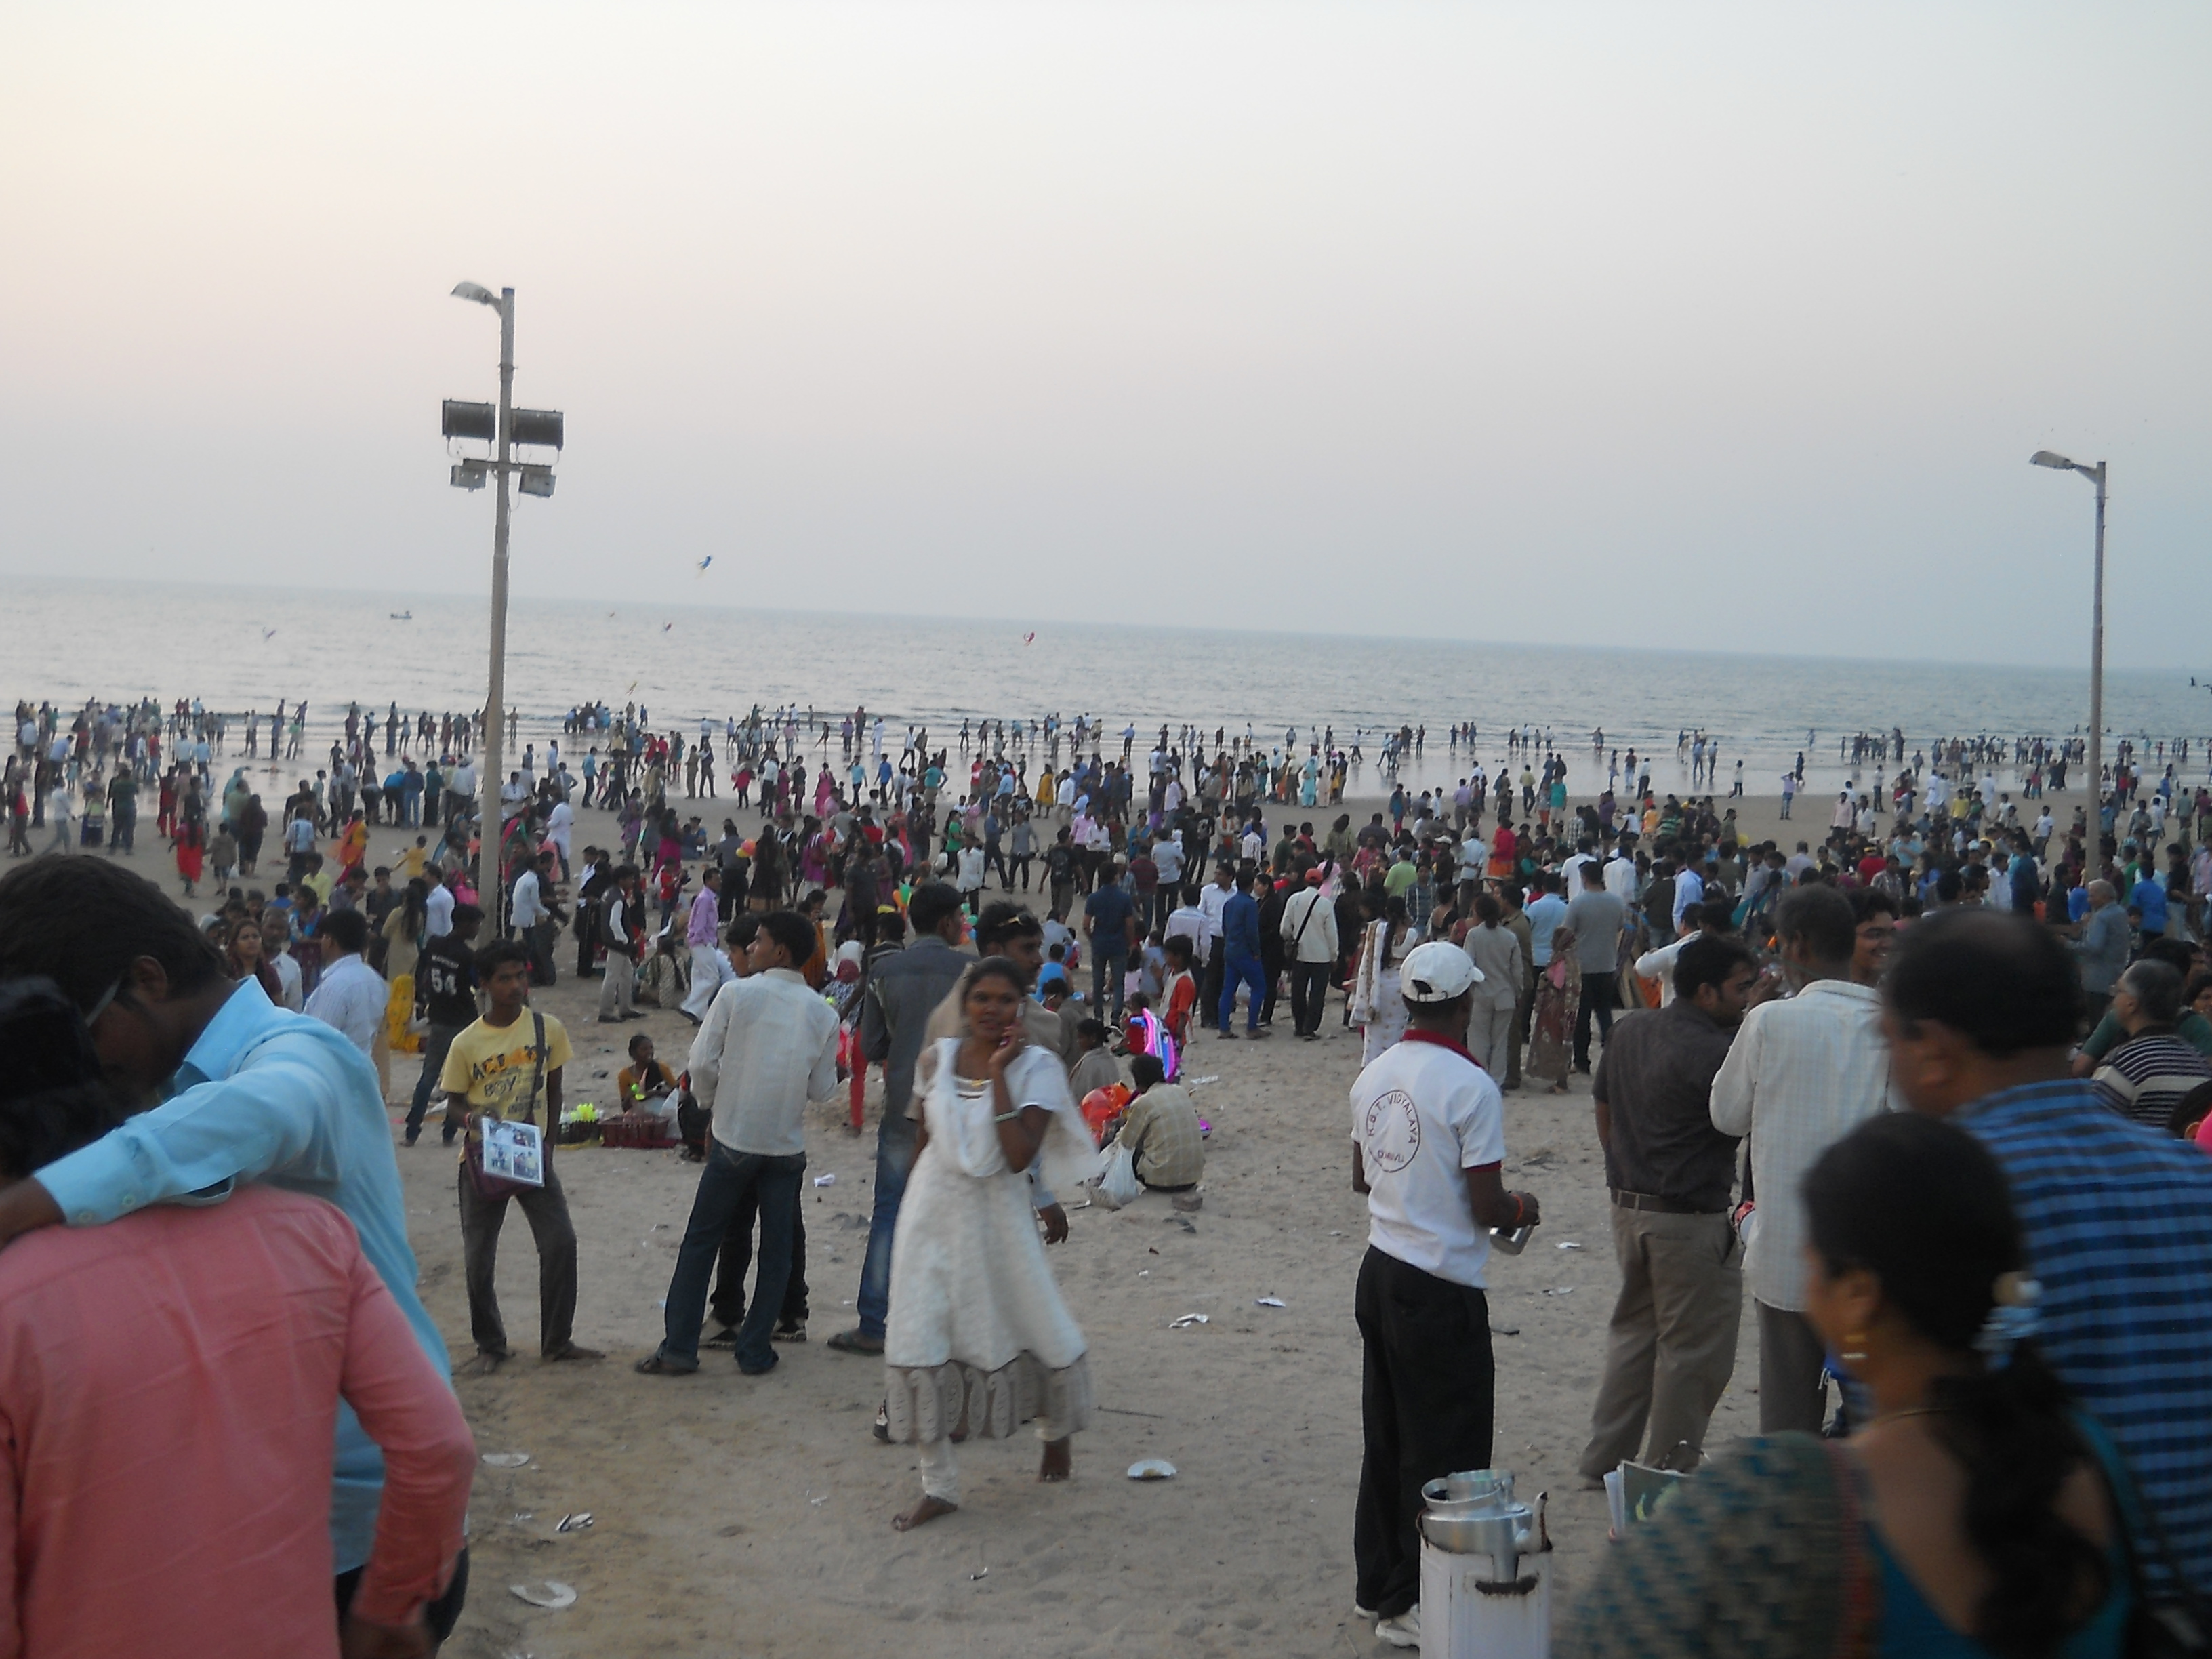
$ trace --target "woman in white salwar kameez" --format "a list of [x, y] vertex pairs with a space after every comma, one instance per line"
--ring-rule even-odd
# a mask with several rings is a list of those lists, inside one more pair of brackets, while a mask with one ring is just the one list
[[915, 1082], [921, 1109], [920, 1146], [900, 1209], [895, 1237], [885, 1347], [890, 1437], [919, 1448], [925, 1496], [893, 1522], [902, 1531], [951, 1511], [958, 1501], [952, 1438], [1005, 1438], [1034, 1419], [1043, 1449], [1039, 1480], [1061, 1481], [1072, 1473], [1069, 1436], [1088, 1425], [1093, 1405], [1085, 1337], [1066, 1310], [1045, 1256], [1026, 1172], [1042, 1158], [1041, 1178], [1060, 1192], [1095, 1175], [1099, 1159], [1054, 1054], [1025, 1044], [1018, 1012], [1024, 980], [1013, 963], [995, 957], [975, 964], [961, 981], [963, 1033], [925, 1049]]
[[1387, 898], [1382, 915], [1366, 927], [1346, 1006], [1348, 1022], [1363, 1029], [1363, 1067], [1401, 1040], [1407, 1024], [1407, 1007], [1401, 994], [1400, 965], [1407, 941], [1407, 917], [1402, 896]]

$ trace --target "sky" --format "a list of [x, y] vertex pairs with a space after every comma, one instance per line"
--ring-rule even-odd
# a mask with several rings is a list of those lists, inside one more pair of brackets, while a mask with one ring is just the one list
[[2108, 663], [2209, 671], [2200, 580], [2212, 532], [2212, 9], [2200, 5], [1239, 3], [1024, 3], [128, 5], [0, 9], [0, 573], [372, 588], [415, 604], [487, 584], [490, 496], [450, 489], [438, 400], [496, 395], [497, 319], [448, 295], [459, 279], [518, 290], [517, 401], [568, 416], [556, 495], [516, 510], [514, 589], [553, 597], [1680, 647], [2087, 666], [2094, 495], [2085, 480], [2027, 465], [2039, 447], [2111, 463]]

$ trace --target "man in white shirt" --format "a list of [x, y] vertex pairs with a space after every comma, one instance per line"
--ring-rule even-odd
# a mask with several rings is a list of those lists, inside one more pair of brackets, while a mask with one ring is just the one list
[[1215, 879], [1200, 890], [1199, 902], [1206, 921], [1205, 949], [1201, 954], [1207, 966], [1199, 1000], [1201, 1024], [1211, 1028], [1216, 1022], [1225, 954], [1222, 948], [1224, 908], [1237, 891], [1234, 866], [1224, 862], [1216, 868]]
[[316, 989], [307, 1000], [304, 1012], [340, 1031], [366, 1057], [373, 1059], [375, 1037], [384, 1023], [389, 1003], [389, 985], [363, 958], [368, 934], [366, 918], [357, 910], [331, 911], [324, 916], [317, 933], [326, 957]]
[[1606, 890], [1615, 894], [1632, 907], [1638, 896], [1638, 873], [1633, 855], [1633, 837], [1624, 832], [1617, 847], [1605, 864], [1604, 870]]
[[1560, 867], [1561, 890], [1571, 906], [1584, 890], [1584, 884], [1578, 876], [1583, 865], [1598, 863], [1595, 854], [1595, 843], [1585, 837], [1577, 844], [1577, 849], [1563, 861]]
[[46, 814], [53, 834], [47, 851], [67, 854], [71, 848], [71, 823], [74, 804], [72, 793], [65, 781], [58, 781], [49, 791], [46, 800]]
[[779, 1363], [769, 1338], [793, 1271], [805, 1272], [798, 1200], [805, 1169], [804, 1114], [809, 1103], [831, 1099], [836, 1086], [837, 1015], [796, 971], [817, 945], [813, 927], [793, 912], [780, 911], [763, 916], [747, 952], [751, 974], [722, 988], [693, 1044], [688, 1061], [692, 1094], [712, 1112], [710, 1146], [666, 1298], [664, 1342], [635, 1368], [648, 1376], [695, 1373], [712, 1271], [733, 1216], [750, 1200], [758, 1206], [762, 1230], [756, 1285], [733, 1350], [744, 1375], [763, 1376]]
[[1540, 1218], [1535, 1197], [1504, 1189], [1503, 1096], [1464, 1046], [1480, 974], [1465, 950], [1438, 939], [1416, 946], [1401, 963], [1408, 1024], [1402, 1040], [1364, 1067], [1351, 1089], [1353, 1190], [1367, 1196], [1370, 1236], [1356, 1289], [1356, 1316], [1364, 1350], [1362, 1468], [1355, 1522], [1355, 1616], [1377, 1618], [1376, 1637], [1402, 1649], [1419, 1645], [1420, 1543], [1416, 1529], [1422, 1483], [1456, 1471], [1491, 1467], [1496, 1379], [1485, 1289], [1490, 1229], [1533, 1225]]
[[1455, 854], [1455, 878], [1458, 887], [1460, 904], [1463, 911], [1471, 911], [1482, 877], [1487, 850], [1480, 835], [1479, 823], [1468, 825], [1460, 840]]
[[1208, 922], [1206, 914], [1200, 902], [1201, 890], [1184, 889], [1182, 900], [1170, 915], [1164, 927], [1164, 939], [1182, 937], [1190, 940], [1194, 963], [1201, 969], [1207, 959], [1209, 948]]
[[1326, 1000], [1328, 973], [1340, 951], [1334, 901], [1323, 895], [1323, 872], [1317, 867], [1309, 872], [1304, 890], [1295, 894], [1284, 904], [1279, 929], [1289, 962], [1296, 1036], [1317, 1041]]
[[1676, 877], [1670, 923], [1677, 932], [1680, 930], [1686, 913], [1691, 905], [1702, 903], [1704, 896], [1704, 879], [1692, 858], [1686, 854], [1682, 867]]
[[556, 801], [548, 817], [547, 836], [558, 853], [560, 863], [558, 874], [564, 875], [574, 867], [571, 851], [574, 821], [574, 811], [567, 798], [565, 787], [562, 798]]
[[517, 878], [513, 893], [512, 923], [530, 953], [532, 985], [549, 987], [557, 981], [553, 951], [563, 914], [547, 895], [553, 880], [554, 853], [541, 850]]
[[1850, 903], [1836, 889], [1817, 885], [1793, 889], [1780, 901], [1776, 923], [1784, 963], [1797, 994], [1751, 1008], [1712, 1085], [1710, 1116], [1723, 1134], [1749, 1138], [1757, 1223], [1747, 1263], [1759, 1324], [1761, 1433], [1820, 1430], [1826, 1411], [1825, 1346], [1806, 1318], [1805, 1217], [1799, 1189], [1802, 1178], [1824, 1151], [1864, 1120], [1888, 1109], [1888, 1053], [1881, 1036], [1879, 993], [1851, 981], [1856, 923]]
[[477, 789], [477, 775], [473, 765], [463, 760], [453, 767], [447, 776], [447, 823], [457, 814], [465, 817], [476, 815]]
[[451, 931], [455, 897], [450, 888], [451, 874], [440, 871], [432, 871], [430, 874], [430, 885], [425, 901], [425, 939], [441, 937]]

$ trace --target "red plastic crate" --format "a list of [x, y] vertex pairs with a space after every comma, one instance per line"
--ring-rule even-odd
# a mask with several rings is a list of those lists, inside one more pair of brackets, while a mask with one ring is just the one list
[[599, 1123], [600, 1146], [608, 1148], [645, 1150], [663, 1150], [675, 1147], [679, 1143], [657, 1121], [641, 1116], [604, 1119]]

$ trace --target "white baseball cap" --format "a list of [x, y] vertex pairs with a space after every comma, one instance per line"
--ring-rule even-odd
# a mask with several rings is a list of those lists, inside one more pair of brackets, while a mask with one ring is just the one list
[[1401, 969], [1401, 995], [1407, 1003], [1432, 1004], [1449, 1002], [1463, 994], [1485, 977], [1463, 949], [1446, 940], [1431, 940], [1415, 947], [1403, 960]]

